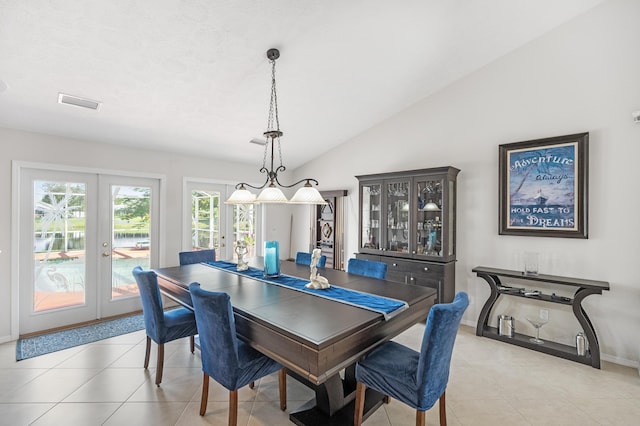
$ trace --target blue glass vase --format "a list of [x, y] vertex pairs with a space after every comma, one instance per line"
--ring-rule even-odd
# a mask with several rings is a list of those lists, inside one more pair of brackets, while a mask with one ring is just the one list
[[279, 250], [279, 245], [278, 241], [266, 241], [264, 251], [264, 277], [277, 277], [280, 275]]

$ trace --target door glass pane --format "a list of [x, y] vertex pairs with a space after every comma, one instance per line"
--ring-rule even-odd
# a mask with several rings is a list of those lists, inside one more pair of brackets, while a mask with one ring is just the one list
[[408, 245], [409, 231], [409, 181], [405, 182], [396, 182], [387, 184], [387, 221], [386, 228], [387, 230], [386, 249], [390, 251], [408, 253], [409, 249]]
[[[234, 205], [233, 212], [233, 225], [234, 245], [236, 241], [244, 241], [247, 249], [245, 259], [257, 256], [256, 255], [255, 241], [256, 231], [256, 209], [254, 204], [247, 204], [245, 205]], [[234, 249], [232, 257], [234, 261], [237, 261], [237, 254]]]
[[85, 304], [85, 292], [84, 288], [86, 272], [85, 261], [86, 197], [86, 183], [41, 181], [35, 180], [34, 185], [34, 235], [33, 254], [34, 258], [33, 311], [38, 312]]
[[215, 249], [218, 253], [220, 249], [220, 193], [216, 191], [198, 190], [193, 190], [191, 194], [192, 204], [192, 250], [207, 249]]
[[362, 186], [362, 220], [361, 239], [363, 248], [380, 249], [381, 210], [381, 184], [372, 184]]
[[[112, 273], [111, 294], [112, 300], [119, 298], [137, 296], [138, 290], [135, 280], [132, 275], [132, 269], [138, 265], [145, 269], [150, 269], [151, 215], [150, 207], [151, 203], [151, 187], [111, 185], [112, 214], [111, 269]], [[103, 256], [110, 254], [107, 247], [101, 247]]]
[[432, 256], [443, 256], [442, 247], [443, 241], [442, 237], [443, 223], [443, 180], [421, 180], [417, 182], [418, 209], [417, 216], [417, 226], [418, 240], [416, 250], [417, 253]]

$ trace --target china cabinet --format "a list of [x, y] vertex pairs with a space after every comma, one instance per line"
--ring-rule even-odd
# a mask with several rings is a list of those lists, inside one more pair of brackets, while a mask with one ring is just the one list
[[438, 302], [449, 302], [453, 300], [455, 288], [456, 195], [456, 180], [459, 170], [453, 167], [435, 168], [357, 176], [359, 183], [359, 249], [358, 258], [382, 261], [388, 264], [387, 280], [432, 287], [438, 290]]

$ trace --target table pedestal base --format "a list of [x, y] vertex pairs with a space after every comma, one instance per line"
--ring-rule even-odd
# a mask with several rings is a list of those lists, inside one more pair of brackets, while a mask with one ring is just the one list
[[[288, 374], [315, 391], [316, 397], [303, 405], [290, 414], [290, 420], [298, 426], [348, 426], [353, 425], [355, 398], [355, 364], [345, 369], [345, 379], [341, 378], [338, 373], [320, 385], [316, 385], [288, 370]], [[363, 420], [369, 417], [383, 403], [384, 395], [367, 387], [365, 398]]]
[[[315, 399], [309, 401], [292, 413], [289, 418], [295, 424], [299, 426], [349, 426], [353, 425], [355, 400], [354, 399], [332, 415], [329, 415], [323, 412], [318, 408]], [[371, 415], [382, 405], [384, 396], [372, 389], [368, 388], [365, 394], [365, 399], [363, 421]]]

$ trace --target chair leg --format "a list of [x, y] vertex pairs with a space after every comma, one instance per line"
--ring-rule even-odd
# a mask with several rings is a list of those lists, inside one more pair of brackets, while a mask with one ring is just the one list
[[354, 418], [353, 422], [354, 426], [361, 426], [363, 418], [364, 401], [365, 397], [366, 385], [365, 385], [357, 381], [356, 389], [356, 393], [354, 411]]
[[208, 396], [209, 384], [209, 376], [205, 373], [203, 373], [203, 382], [201, 399], [200, 416], [204, 416], [206, 412]]
[[229, 415], [228, 426], [237, 426], [238, 398], [238, 390], [230, 391], [229, 398]]
[[145, 355], [144, 368], [147, 369], [148, 367], [150, 357], [151, 345], [151, 340], [149, 336], [147, 336], [146, 339], [146, 351]]
[[387, 395], [386, 394], [383, 398], [383, 403], [385, 404], [389, 404], [390, 402], [390, 397]]
[[156, 385], [159, 386], [162, 380], [163, 371], [164, 355], [164, 344], [158, 344], [157, 364], [156, 377]]
[[440, 426], [445, 426], [447, 425], [446, 416], [446, 403], [445, 398], [446, 390], [441, 396], [439, 400], [439, 408]]
[[426, 411], [420, 411], [416, 410], [416, 426], [426, 426]]
[[255, 382], [253, 381], [249, 383], [249, 388], [253, 390], [255, 386]]
[[190, 348], [192, 355], [195, 351], [195, 336], [191, 335], [193, 336], [190, 336]]
[[279, 385], [280, 404], [280, 408], [283, 412], [286, 408], [287, 404], [287, 397], [286, 374], [286, 369], [282, 368], [278, 373]]

